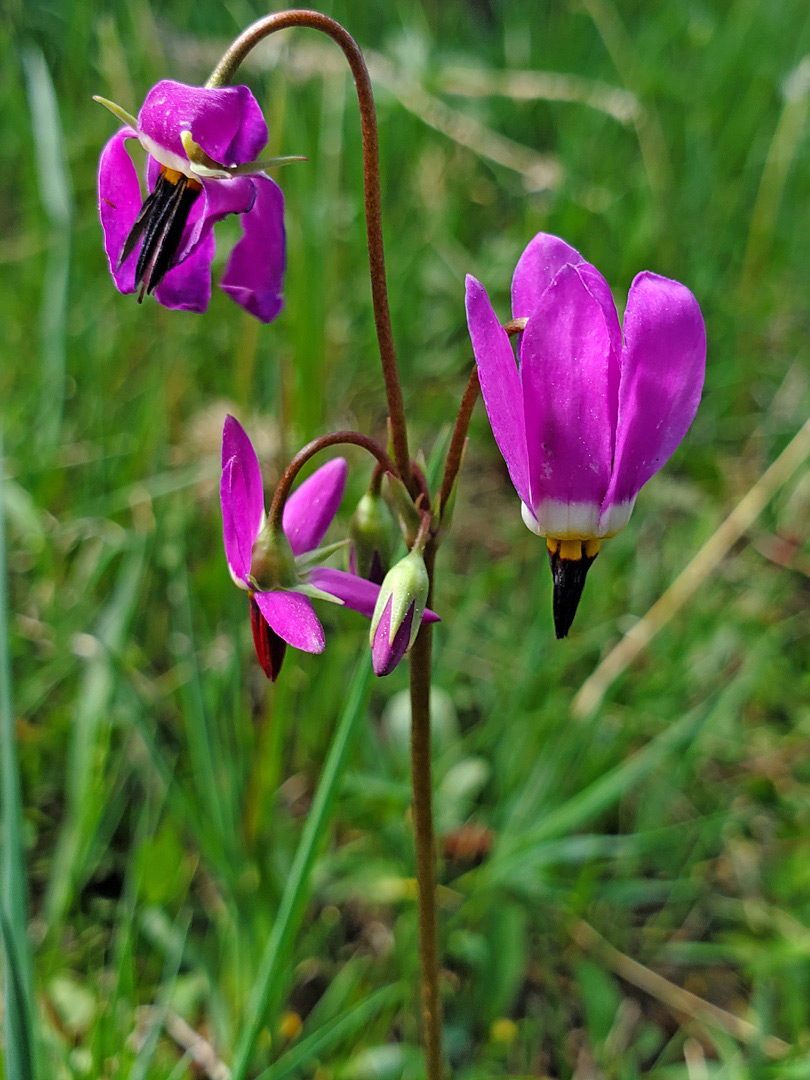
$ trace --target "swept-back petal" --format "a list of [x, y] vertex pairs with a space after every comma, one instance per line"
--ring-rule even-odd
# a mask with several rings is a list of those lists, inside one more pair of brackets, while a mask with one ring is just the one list
[[104, 234], [105, 250], [108, 258], [110, 270], [117, 288], [123, 293], [132, 293], [135, 288], [134, 282], [136, 258], [134, 252], [119, 269], [118, 263], [126, 239], [141, 208], [142, 198], [137, 171], [125, 147], [126, 140], [137, 138], [137, 134], [133, 129], [125, 127], [116, 132], [106, 144], [101, 154], [98, 173], [98, 201], [100, 218]]
[[206, 311], [211, 298], [211, 264], [214, 258], [216, 242], [213, 231], [195, 249], [192, 254], [169, 270], [155, 291], [156, 299], [164, 306], [170, 309], [201, 313]]
[[469, 274], [466, 280], [466, 308], [468, 325], [479, 375], [481, 390], [495, 439], [507, 465], [511, 479], [521, 500], [525, 503], [530, 504], [529, 474], [521, 383], [511, 345], [494, 312], [485, 288]]
[[283, 195], [277, 184], [263, 174], [252, 177], [257, 197], [253, 207], [241, 220], [243, 235], [233, 249], [220, 284], [233, 300], [262, 322], [269, 323], [279, 314], [283, 305], [282, 289], [286, 260]]
[[247, 508], [248, 502], [244, 475], [238, 460], [235, 456], [226, 463], [221, 476], [220, 491], [223, 526], [223, 538], [226, 557], [232, 577], [246, 585], [250, 571], [252, 548], [255, 536], [251, 538], [247, 525], [248, 517]]
[[620, 362], [622, 350], [622, 331], [611, 289], [603, 275], [592, 264], [583, 263], [578, 266], [578, 272], [588, 289], [599, 303], [602, 311], [610, 343], [610, 350], [608, 370], [608, 400], [612, 438], [614, 448], [618, 414], [618, 394], [620, 378]]
[[215, 224], [230, 214], [244, 214], [252, 209], [256, 196], [256, 187], [253, 179], [249, 177], [236, 177], [226, 180], [204, 179], [202, 195], [193, 208], [178, 251], [178, 263], [192, 255], [199, 246], [206, 241]]
[[210, 89], [191, 86], [171, 80], [163, 80], [150, 90], [138, 115], [139, 134], [148, 151], [169, 167], [177, 168], [188, 160], [180, 138], [180, 132], [187, 129], [209, 157], [224, 165], [244, 164], [257, 158], [267, 141], [267, 127], [255, 97], [245, 85]]
[[293, 554], [297, 556], [318, 547], [337, 512], [343, 495], [347, 473], [347, 464], [344, 458], [335, 458], [317, 470], [292, 493], [285, 503], [282, 520], [282, 526], [291, 546]]
[[282, 518], [282, 525], [294, 555], [299, 555], [318, 547], [338, 510], [346, 483], [347, 466], [345, 458], [334, 458], [316, 471], [295, 490], [285, 503]]
[[[370, 618], [373, 614], [380, 586], [356, 575], [333, 568], [321, 567], [310, 571], [309, 579], [316, 587], [342, 600], [346, 606]], [[424, 609], [423, 622], [438, 622], [441, 618], [429, 609]]]
[[325, 645], [324, 632], [309, 598], [299, 593], [284, 591], [268, 591], [254, 593], [255, 601], [268, 624], [275, 633], [291, 646], [313, 654], [323, 652]]
[[232, 415], [228, 414], [224, 422], [221, 457], [223, 469], [231, 458], [235, 458], [238, 462], [243, 475], [246, 493], [247, 513], [245, 528], [250, 537], [251, 550], [262, 524], [264, 512], [264, 495], [260, 467], [255, 450], [247, 434], [241, 425]]
[[578, 265], [585, 262], [582, 256], [572, 247], [560, 238], [540, 231], [529, 243], [522, 254], [515, 269], [512, 282], [512, 309], [514, 318], [527, 318], [532, 314], [542, 294], [562, 267], [566, 265]]
[[531, 507], [537, 512], [545, 500], [566, 504], [593, 504], [600, 507], [610, 478], [613, 442], [609, 396], [611, 344], [601, 304], [592, 294], [577, 267], [566, 264], [540, 298], [526, 326], [521, 345], [521, 370], [531, 491]]
[[327, 567], [319, 567], [312, 570], [309, 575], [310, 582], [320, 589], [338, 598], [349, 608], [371, 618], [381, 586], [354, 574]]
[[604, 501], [603, 516], [612, 504], [629, 502], [653, 474], [664, 465], [684, 436], [694, 418], [701, 395], [705, 371], [706, 339], [705, 327], [698, 303], [691, 292], [679, 283], [650, 272], [643, 272], [634, 279], [629, 294], [624, 323], [625, 345], [622, 353], [617, 435], [611, 482]]

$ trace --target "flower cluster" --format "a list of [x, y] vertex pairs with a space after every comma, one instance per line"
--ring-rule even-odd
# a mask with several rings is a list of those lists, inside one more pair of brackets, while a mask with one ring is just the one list
[[[561, 238], [540, 232], [524, 250], [512, 278], [512, 332], [519, 333], [517, 357], [481, 283], [467, 278], [467, 317], [486, 410], [530, 529], [546, 539], [553, 580], [553, 616], [558, 638], [568, 634], [590, 568], [603, 541], [626, 525], [639, 490], [673, 453], [695, 416], [703, 384], [707, 336], [696, 299], [684, 285], [648, 271], [637, 275], [630, 288], [622, 331], [609, 286], [601, 273]], [[126, 124], [105, 145], [99, 166], [99, 207], [110, 270], [120, 292], [152, 293], [167, 307], [204, 312], [210, 299], [215, 223], [230, 213], [242, 214], [243, 235], [230, 255], [221, 285], [237, 303], [266, 323], [281, 311], [285, 246], [282, 192], [263, 170], [273, 162], [258, 157], [267, 140], [267, 126], [248, 87], [199, 88], [164, 79], [149, 92], [136, 119], [108, 101], [104, 103]], [[260, 471], [254, 450], [241, 426], [229, 416], [223, 436], [222, 509], [227, 560], [234, 581], [249, 593], [256, 651], [268, 677], [276, 678], [287, 644], [314, 653], [324, 649], [323, 630], [310, 601], [314, 597], [346, 605], [371, 618], [374, 667], [379, 675], [392, 670], [413, 642], [422, 620], [436, 617], [424, 608], [429, 584], [419, 549], [387, 573], [386, 523], [390, 516], [374, 483], [352, 519], [350, 573], [324, 566], [320, 543], [337, 510], [345, 484], [346, 462], [338, 458], [321, 468], [287, 500], [281, 529], [273, 530], [265, 518]], [[126, 144], [136, 139], [147, 153], [145, 202]]]

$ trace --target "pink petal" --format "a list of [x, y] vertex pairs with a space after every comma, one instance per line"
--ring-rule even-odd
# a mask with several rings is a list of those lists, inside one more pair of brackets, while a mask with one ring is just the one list
[[286, 259], [283, 195], [279, 187], [267, 176], [259, 175], [252, 178], [256, 188], [256, 199], [252, 209], [242, 219], [243, 236], [234, 247], [220, 284], [235, 302], [264, 323], [270, 323], [279, 313], [283, 305], [282, 290]]
[[342, 600], [347, 607], [362, 614], [368, 618], [372, 617], [380, 586], [356, 575], [335, 569], [320, 566], [310, 572], [309, 579], [316, 587]]
[[98, 204], [109, 268], [117, 288], [123, 293], [134, 292], [134, 280], [137, 257], [134, 252], [118, 270], [118, 262], [125, 242], [143, 203], [136, 169], [125, 147], [126, 141], [138, 137], [133, 129], [126, 127], [115, 133], [102, 150], [98, 172]]
[[226, 558], [231, 572], [236, 579], [246, 583], [250, 571], [253, 541], [248, 530], [245, 526], [247, 499], [244, 476], [237, 458], [231, 458], [223, 469], [220, 486], [221, 507], [223, 522], [223, 536]]
[[612, 412], [609, 398], [611, 345], [601, 304], [593, 297], [577, 267], [564, 266], [540, 298], [525, 330], [521, 346], [521, 370], [532, 501], [528, 504], [536, 510], [548, 498], [564, 504], [583, 503], [601, 505], [610, 477], [613, 446]]
[[480, 380], [481, 390], [495, 439], [507, 465], [512, 482], [521, 500], [530, 506], [529, 472], [523, 410], [523, 392], [511, 345], [494, 312], [485, 289], [474, 277], [468, 275], [466, 281], [466, 303], [467, 319]]
[[223, 428], [222, 449], [221, 456], [223, 469], [231, 458], [237, 458], [244, 480], [246, 494], [247, 518], [245, 524], [246, 533], [250, 536], [251, 550], [261, 528], [264, 512], [264, 497], [260, 466], [254, 447], [242, 426], [233, 416], [227, 414]]
[[255, 592], [254, 599], [268, 624], [275, 633], [291, 646], [313, 654], [323, 652], [325, 645], [324, 632], [309, 598], [299, 593], [284, 591]]
[[317, 470], [294, 491], [287, 500], [283, 511], [282, 524], [295, 556], [317, 548], [336, 514], [343, 495], [347, 473], [347, 464], [344, 458], [335, 458]]
[[189, 257], [209, 237], [214, 225], [232, 213], [240, 214], [247, 213], [255, 205], [256, 189], [253, 177], [236, 177], [228, 180], [203, 180], [203, 193], [195, 201], [178, 250], [178, 264]]
[[[310, 572], [309, 579], [316, 587], [342, 600], [345, 606], [369, 618], [373, 615], [380, 586], [354, 574], [327, 567], [318, 567]], [[432, 623], [441, 621], [439, 616], [430, 609], [425, 609], [422, 621]]]
[[201, 313], [206, 311], [211, 298], [211, 264], [214, 257], [216, 244], [214, 235], [211, 231], [194, 252], [169, 270], [155, 291], [155, 297], [164, 306], [170, 309]]
[[535, 309], [541, 296], [561, 268], [566, 265], [578, 265], [584, 262], [583, 258], [576, 250], [561, 239], [553, 235], [540, 232], [529, 243], [522, 254], [515, 269], [512, 282], [512, 302], [513, 318], [529, 317]]
[[396, 667], [405, 654], [410, 640], [415, 604], [411, 604], [404, 619], [395, 634], [393, 642], [389, 644], [390, 625], [393, 599], [393, 595], [387, 603], [375, 633], [372, 645], [372, 665], [375, 674], [380, 677], [390, 674]]
[[267, 128], [256, 99], [246, 85], [211, 89], [191, 86], [170, 80], [163, 80], [150, 90], [138, 115], [138, 132], [154, 143], [160, 157], [160, 150], [187, 159], [180, 137], [180, 132], [187, 129], [209, 157], [220, 163], [228, 166], [248, 163], [258, 157], [267, 141]]
[[630, 501], [652, 475], [664, 465], [685, 435], [695, 415], [701, 394], [705, 372], [706, 338], [704, 322], [696, 299], [684, 285], [650, 272], [643, 272], [634, 279], [629, 293], [624, 324], [625, 344], [622, 356], [615, 458], [610, 485], [604, 501], [603, 513], [611, 504]]

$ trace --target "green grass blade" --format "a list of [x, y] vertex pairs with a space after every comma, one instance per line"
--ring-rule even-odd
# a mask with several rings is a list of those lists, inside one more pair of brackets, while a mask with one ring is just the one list
[[172, 936], [170, 946], [166, 954], [159, 1003], [153, 1007], [148, 1031], [129, 1076], [129, 1080], [146, 1080], [169, 1008], [171, 998], [181, 966], [191, 916], [183, 916], [175, 926], [176, 933]]
[[[8, 632], [8, 602], [6, 578], [5, 519], [5, 483], [0, 488], [0, 927], [2, 934], [4, 964], [3, 968], [4, 1028], [6, 1052], [6, 1075], [9, 1080], [28, 1080], [34, 1076], [34, 1061], [32, 969], [26, 919], [26, 887], [22, 837], [22, 801], [16, 748]], [[4, 473], [2, 431], [0, 427], [0, 476]]]
[[45, 904], [46, 920], [50, 929], [55, 929], [71, 900], [73, 891], [85, 868], [86, 860], [105, 807], [107, 786], [106, 774], [110, 734], [110, 703], [116, 691], [116, 672], [113, 658], [120, 650], [140, 596], [140, 588], [145, 565], [145, 545], [140, 539], [121, 565], [115, 590], [98, 623], [96, 631], [99, 647], [87, 663], [78, 694], [70, 749], [67, 788], [68, 813], [60, 835]]
[[72, 201], [70, 182], [57, 97], [49, 69], [39, 48], [27, 48], [23, 56], [41, 202], [53, 233], [43, 283], [40, 315], [41, 349], [41, 396], [35, 429], [40, 449], [52, 452], [59, 442], [65, 394], [66, 372], [65, 362], [66, 348], [68, 287], [70, 274]]
[[405, 992], [401, 985], [394, 985], [382, 989], [372, 994], [305, 1038], [258, 1076], [257, 1080], [284, 1080], [299, 1070], [310, 1066], [316, 1058], [331, 1050], [342, 1040], [350, 1038], [362, 1030], [375, 1017], [386, 1008], [402, 999]]
[[249, 999], [245, 1025], [237, 1044], [231, 1080], [244, 1080], [256, 1041], [269, 1009], [275, 1008], [283, 977], [288, 971], [288, 961], [296, 933], [308, 899], [310, 878], [317, 855], [326, 836], [330, 815], [343, 778], [352, 745], [366, 714], [366, 706], [371, 680], [370, 652], [364, 650], [355, 672], [324, 766], [311, 808], [300, 839], [274, 922]]

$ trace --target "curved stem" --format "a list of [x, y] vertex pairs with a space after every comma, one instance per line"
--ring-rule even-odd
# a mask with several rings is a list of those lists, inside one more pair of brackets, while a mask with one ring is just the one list
[[271, 529], [280, 529], [282, 525], [282, 516], [285, 503], [298, 472], [313, 456], [322, 450], [335, 445], [356, 445], [366, 450], [374, 456], [382, 470], [397, 476], [398, 471], [394, 463], [378, 443], [369, 437], [355, 431], [338, 431], [317, 438], [305, 446], [294, 456], [285, 469], [277, 485], [268, 514], [268, 519]]
[[413, 487], [404, 408], [391, 326], [387, 289], [381, 216], [378, 130], [371, 81], [362, 53], [354, 40], [341, 24], [318, 12], [304, 9], [279, 12], [259, 20], [244, 31], [228, 49], [206, 83], [209, 88], [228, 84], [250, 51], [263, 39], [276, 31], [296, 26], [308, 27], [326, 34], [341, 48], [350, 66], [355, 82], [361, 119], [365, 210], [372, 295], [376, 330], [385, 384], [391, 427], [394, 455], [399, 473], [410, 491]]
[[451, 497], [461, 465], [471, 416], [479, 394], [480, 386], [477, 366], [474, 365], [462, 398], [446, 460], [439, 498], [439, 508], [442, 515]]
[[[410, 654], [410, 668], [412, 804], [418, 889], [419, 945], [422, 980], [421, 991], [423, 1038], [427, 1080], [442, 1080], [441, 1011], [437, 934], [436, 886], [436, 856], [432, 801], [432, 778], [430, 696], [432, 653], [432, 624], [423, 622]], [[435, 559], [435, 544], [429, 541], [423, 555], [431, 583], [427, 603], [431, 605]]]
[[[442, 483], [439, 495], [439, 504], [441, 516], [452, 494], [461, 465], [471, 416], [480, 391], [480, 383], [477, 366], [474, 365], [462, 398], [446, 460]], [[509, 337], [521, 332], [526, 328], [527, 318], [509, 320], [502, 327]]]

